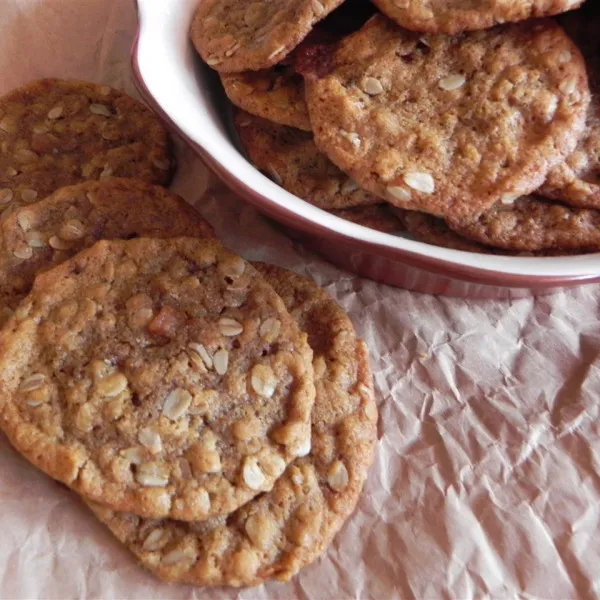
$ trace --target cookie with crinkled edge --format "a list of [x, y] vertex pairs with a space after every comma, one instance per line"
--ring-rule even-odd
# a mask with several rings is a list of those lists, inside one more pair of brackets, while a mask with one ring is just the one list
[[591, 252], [600, 250], [600, 211], [589, 209], [581, 209], [567, 206], [549, 201], [537, 196], [520, 197], [512, 204], [498, 204], [471, 222], [448, 218], [447, 222], [449, 227], [458, 234], [482, 244], [519, 252], [541, 252], [552, 255]]
[[339, 306], [311, 281], [277, 267], [256, 265], [282, 298], [301, 328], [306, 331], [313, 350], [317, 392], [313, 413], [311, 454], [291, 464], [270, 492], [252, 501], [228, 517], [193, 523], [145, 520], [92, 505], [95, 514], [147, 569], [162, 579], [204, 586], [232, 585], [258, 585], [273, 579], [285, 581], [320, 555], [353, 511], [372, 461], [376, 431], [377, 412], [373, 397], [372, 379], [365, 345], [357, 340], [351, 322]]
[[241, 73], [220, 74], [221, 80], [226, 93], [233, 104], [249, 113], [263, 118], [272, 122], [306, 131], [311, 130], [306, 103], [304, 96], [304, 82], [302, 76], [296, 73], [291, 66], [281, 64], [262, 71], [248, 71]]
[[339, 210], [330, 210], [331, 214], [352, 222], [356, 224], [371, 228], [384, 233], [397, 233], [404, 230], [404, 224], [387, 204], [379, 204], [378, 205], [357, 207]]
[[43, 79], [31, 82], [4, 95], [0, 100], [0, 210], [4, 216], [15, 208], [42, 199], [61, 187], [109, 177], [129, 177], [164, 185], [170, 181], [174, 164], [167, 131], [161, 121], [149, 108], [125, 94], [108, 86], [72, 80]]
[[44, 200], [15, 210], [11, 215], [0, 220], [0, 325], [2, 325], [30, 290], [36, 275], [67, 259], [101, 239], [128, 239], [136, 237], [153, 237], [162, 238], [188, 236], [205, 238], [214, 236], [212, 228], [191, 206], [180, 197], [170, 193], [164, 188], [133, 179], [110, 178], [61, 188]]
[[467, 2], [463, 0], [373, 0], [374, 4], [385, 14], [402, 26], [412, 31], [448, 34], [456, 34], [463, 31], [486, 29], [498, 24], [523, 21], [528, 19], [551, 16], [580, 7], [584, 0], [516, 0], [512, 1], [494, 0]]
[[600, 208], [600, 15], [597, 7], [589, 3], [580, 10], [561, 17], [560, 23], [579, 46], [586, 60], [592, 97], [587, 115], [585, 131], [574, 152], [562, 163], [551, 170], [539, 193], [548, 198], [565, 202], [571, 205], [586, 208]]
[[187, 238], [161, 239], [142, 238], [128, 241], [102, 241], [36, 278], [32, 291], [0, 332], [0, 424], [14, 447], [39, 468], [87, 498], [111, 508], [153, 518], [201, 519], [228, 514], [263, 492], [269, 491], [291, 461], [310, 452], [310, 423], [314, 394], [312, 353], [306, 339], [274, 290], [250, 264], [222, 247], [216, 240]]
[[277, 124], [243, 112], [238, 112], [234, 119], [235, 126], [242, 144], [251, 162], [286, 190], [314, 205], [324, 209], [338, 209], [382, 203], [379, 198], [363, 190], [316, 148], [311, 133]]
[[266, 69], [278, 63], [285, 57], [308, 35], [315, 25], [341, 4], [344, 0], [276, 0], [249, 2], [245, 0], [202, 0], [199, 4], [193, 19], [190, 32], [191, 39], [202, 58], [208, 65], [220, 72], [239, 72]]
[[402, 29], [382, 15], [375, 16], [358, 32], [341, 41], [331, 57], [328, 75], [306, 75], [307, 102], [316, 145], [363, 188], [402, 208], [426, 212], [443, 217], [474, 218], [505, 196], [517, 197], [538, 189], [550, 169], [560, 162], [574, 149], [582, 133], [589, 97], [585, 64], [578, 49], [559, 26], [551, 20], [528, 22], [454, 36], [418, 35]]

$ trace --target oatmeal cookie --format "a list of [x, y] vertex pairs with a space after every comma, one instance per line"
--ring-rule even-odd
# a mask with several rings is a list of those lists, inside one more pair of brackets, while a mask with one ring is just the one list
[[239, 73], [220, 74], [221, 80], [226, 93], [233, 104], [249, 113], [263, 118], [272, 122], [307, 131], [311, 130], [307, 107], [304, 96], [304, 82], [302, 76], [294, 71], [293, 66], [281, 64], [265, 70]]
[[158, 118], [144, 105], [123, 93], [105, 85], [55, 79], [44, 79], [29, 83], [0, 98], [0, 209], [3, 215], [20, 206], [42, 199], [61, 187], [86, 181], [112, 177], [130, 177], [157, 184], [167, 184], [172, 176], [173, 164], [167, 131]]
[[0, 333], [0, 424], [11, 442], [31, 463], [86, 497], [110, 508], [153, 518], [201, 519], [228, 514], [270, 488], [294, 458], [310, 453], [310, 421], [314, 395], [312, 354], [305, 337], [275, 292], [250, 264], [223, 248], [216, 240], [142, 238], [128, 241], [102, 241], [36, 278], [33, 288]]
[[433, 0], [373, 0], [374, 4], [389, 17], [405, 28], [420, 32], [454, 34], [464, 31], [486, 29], [498, 24], [522, 21], [527, 19], [554, 15], [580, 7], [584, 0]]
[[316, 148], [311, 133], [273, 123], [246, 113], [239, 112], [235, 117], [234, 122], [242, 145], [253, 164], [286, 190], [314, 205], [324, 209], [339, 209], [381, 203], [381, 199], [363, 190]]
[[437, 217], [424, 213], [394, 208], [392, 210], [402, 224], [403, 228], [417, 241], [451, 249], [479, 253], [494, 253], [495, 249], [470, 240], [457, 234], [449, 228], [445, 221]]
[[212, 227], [185, 201], [162, 187], [131, 179], [111, 178], [61, 188], [46, 199], [18, 209], [12, 214], [0, 220], [0, 327], [30, 290], [36, 275], [67, 259], [101, 239], [130, 239], [136, 237], [151, 237], [164, 238], [185, 236], [196, 237], [214, 237]]
[[[484, 244], [460, 235], [451, 229], [444, 220], [427, 214], [414, 211], [407, 211], [395, 208], [394, 211], [407, 231], [415, 240], [434, 245], [451, 249], [477, 253], [512, 256], [521, 256], [552, 257], [581, 254], [591, 251], [579, 248], [570, 249], [550, 248], [539, 250], [528, 250], [516, 251]], [[495, 239], [491, 235], [487, 240], [491, 245]]]
[[315, 25], [341, 4], [344, 0], [269, 0], [268, 2], [240, 0], [202, 0], [199, 4], [192, 23], [190, 34], [192, 41], [202, 58], [208, 65], [221, 72], [239, 72], [266, 69], [278, 63], [285, 57], [308, 35]]
[[560, 21], [569, 35], [573, 38], [582, 51], [586, 61], [592, 97], [587, 115], [585, 131], [575, 151], [563, 162], [550, 171], [544, 184], [538, 192], [546, 197], [562, 201], [574, 206], [592, 208], [600, 208], [600, 14], [597, 6], [590, 3], [581, 10], [564, 16]]
[[328, 211], [334, 215], [360, 225], [371, 228], [384, 233], [396, 233], [404, 230], [404, 226], [402, 220], [397, 217], [389, 206], [385, 204], [380, 204], [376, 205]]
[[405, 31], [382, 15], [376, 15], [357, 33], [343, 40], [331, 57], [329, 73], [321, 77], [309, 74], [306, 78], [309, 113], [317, 147], [362, 187], [400, 207], [441, 216], [475, 217], [505, 196], [517, 197], [534, 191], [542, 184], [549, 170], [573, 151], [584, 129], [589, 97], [585, 64], [579, 51], [560, 26], [550, 20], [503, 26], [489, 30], [452, 36], [419, 35]]
[[504, 204], [500, 203], [484, 213], [476, 220], [470, 222], [449, 218], [447, 222], [450, 228], [460, 235], [482, 244], [522, 252], [540, 252], [551, 255], [589, 252], [600, 250], [600, 211], [589, 209], [579, 209], [551, 202], [537, 196], [528, 196], [517, 199], [513, 204]]
[[321, 554], [353, 511], [373, 457], [377, 415], [365, 344], [357, 340], [351, 323], [341, 308], [311, 281], [276, 267], [255, 265], [281, 296], [290, 312], [306, 332], [314, 353], [314, 367], [317, 392], [312, 418], [312, 449], [310, 455], [295, 461], [275, 484], [271, 491], [256, 499], [229, 516], [193, 523], [182, 523], [171, 520], [151, 521], [92, 505], [97, 516], [146, 568], [162, 579], [199, 585], [258, 585], [272, 579], [287, 580]]

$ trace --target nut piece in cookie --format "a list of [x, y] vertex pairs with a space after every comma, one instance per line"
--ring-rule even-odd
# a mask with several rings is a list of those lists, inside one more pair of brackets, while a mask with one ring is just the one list
[[532, 18], [547, 17], [577, 8], [582, 4], [584, 0], [491, 0], [468, 2], [461, 0], [373, 0], [374, 4], [385, 14], [405, 28], [420, 32], [454, 34], [464, 31], [486, 29], [498, 24], [523, 21]]
[[308, 35], [315, 25], [341, 4], [343, 0], [275, 0], [250, 2], [246, 0], [202, 0], [199, 4], [192, 23], [190, 34], [192, 41], [202, 58], [208, 65], [221, 72], [238, 72], [266, 69], [280, 62]]
[[237, 112], [234, 122], [241, 142], [252, 163], [285, 189], [310, 203], [327, 210], [369, 205], [380, 203], [380, 199], [362, 189], [316, 148], [311, 133], [273, 123], [246, 113]]
[[0, 99], [0, 209], [4, 215], [16, 207], [40, 200], [63, 186], [111, 177], [131, 177], [151, 183], [168, 184], [173, 172], [173, 162], [167, 131], [159, 119], [144, 105], [123, 93], [105, 85], [55, 79], [45, 79], [32, 82], [9, 93]]
[[362, 187], [397, 206], [441, 216], [474, 217], [505, 196], [515, 197], [534, 191], [542, 184], [549, 170], [573, 151], [583, 131], [589, 98], [585, 64], [578, 49], [559, 26], [550, 20], [529, 22], [454, 36], [419, 36], [402, 29], [383, 16], [376, 15], [357, 33], [341, 41], [333, 55], [328, 75], [306, 77], [309, 113], [317, 146]]
[[212, 227], [185, 201], [162, 187], [131, 179], [110, 178], [61, 188], [45, 199], [15, 210], [11, 215], [0, 220], [0, 325], [4, 323], [30, 290], [36, 275], [69, 258], [101, 239], [130, 239], [136, 237], [164, 238], [185, 236], [206, 238], [213, 237]]
[[203, 522], [183, 523], [171, 520], [151, 521], [112, 511], [96, 504], [90, 505], [96, 515], [148, 570], [164, 580], [203, 586], [236, 586], [259, 585], [270, 580], [286, 581], [321, 554], [352, 513], [372, 462], [376, 431], [377, 413], [365, 345], [357, 339], [350, 320], [338, 305], [311, 281], [279, 268], [265, 265], [255, 265], [281, 297], [301, 328], [307, 332], [309, 341], [314, 350], [314, 366], [317, 394], [312, 415], [312, 449], [308, 456], [298, 459], [286, 469], [271, 491], [251, 501], [226, 519], [211, 519]]
[[32, 290], [0, 333], [0, 424], [14, 446], [39, 468], [86, 497], [110, 508], [152, 518], [200, 519], [229, 514], [262, 492], [269, 491], [291, 461], [310, 452], [310, 423], [314, 394], [312, 354], [305, 337], [275, 291], [251, 265], [222, 247], [216, 240], [187, 238], [161, 239], [142, 238], [128, 241], [102, 241], [37, 277]]

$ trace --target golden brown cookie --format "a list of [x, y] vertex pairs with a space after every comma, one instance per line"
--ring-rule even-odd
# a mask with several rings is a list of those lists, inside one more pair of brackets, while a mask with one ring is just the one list
[[311, 281], [276, 267], [256, 265], [259, 270], [282, 297], [288, 309], [308, 335], [309, 342], [313, 349], [317, 392], [312, 419], [312, 450], [309, 456], [295, 461], [275, 484], [271, 491], [252, 501], [228, 517], [193, 523], [182, 523], [171, 520], [149, 521], [93, 505], [96, 515], [146, 568], [162, 579], [206, 586], [233, 585], [257, 585], [272, 579], [287, 580], [322, 553], [353, 510], [372, 461], [376, 430], [377, 412], [373, 399], [372, 377], [364, 344], [357, 340], [351, 323], [339, 306]]
[[597, 4], [588, 3], [581, 10], [564, 16], [560, 21], [567, 32], [577, 43], [584, 55], [588, 69], [588, 74], [592, 96], [587, 115], [585, 131], [575, 151], [563, 162], [550, 171], [545, 183], [540, 189], [541, 194], [552, 199], [563, 201], [574, 206], [592, 208], [600, 208], [600, 15]]
[[14, 447], [39, 468], [81, 494], [108, 507], [154, 518], [201, 519], [229, 513], [270, 488], [294, 458], [310, 453], [310, 421], [314, 395], [312, 350], [282, 301], [251, 265], [222, 247], [216, 240], [187, 238], [161, 239], [142, 238], [128, 241], [102, 241], [37, 277], [32, 290], [0, 333], [0, 423]]
[[63, 186], [110, 177], [131, 177], [152, 183], [165, 184], [171, 179], [173, 165], [167, 132], [158, 118], [145, 106], [123, 93], [104, 85], [55, 79], [45, 79], [32, 82], [0, 98], [0, 209], [5, 214], [15, 206], [24, 205], [43, 198]]
[[332, 12], [344, 0], [271, 0], [267, 2], [242, 0], [202, 0], [194, 16], [190, 33], [191, 39], [202, 58], [208, 65], [221, 72], [238, 72], [266, 69], [278, 63], [294, 49], [310, 32], [315, 24]]
[[401, 220], [396, 216], [391, 208], [385, 204], [378, 204], [378, 205], [358, 207], [339, 210], [334, 210], [328, 211], [334, 215], [360, 225], [371, 228], [384, 233], [396, 233], [404, 230], [404, 226]]
[[302, 76], [296, 73], [291, 65], [280, 64], [265, 70], [239, 73], [220, 74], [222, 83], [226, 93], [233, 104], [249, 113], [279, 124], [297, 128], [307, 131], [311, 130], [307, 107], [304, 96], [304, 82]]
[[373, 0], [374, 4], [389, 17], [405, 28], [420, 32], [455, 34], [463, 31], [485, 29], [503, 23], [523, 21], [529, 19], [555, 15], [576, 8], [582, 4], [584, 0], [391, 0]]
[[453, 36], [419, 36], [402, 29], [380, 14], [372, 18], [360, 31], [344, 40], [330, 58], [329, 75], [307, 77], [307, 101], [316, 144], [328, 157], [365, 189], [402, 208], [427, 212], [438, 216], [473, 217], [507, 195], [514, 197], [537, 190], [550, 170], [574, 149], [583, 131], [589, 96], [585, 65], [577, 48], [558, 25], [548, 19]]
[[362, 190], [315, 147], [311, 133], [273, 123], [246, 113], [238, 112], [233, 120], [243, 147], [251, 162], [286, 190], [318, 207], [326, 209], [337, 209], [381, 203], [380, 199]]
[[499, 204], [482, 214], [477, 220], [470, 222], [448, 218], [447, 222], [450, 228], [460, 235], [480, 243], [513, 251], [539, 252], [557, 254], [583, 253], [600, 250], [600, 211], [574, 208], [551, 202], [536, 196], [528, 196], [517, 199], [513, 204]]
[[136, 237], [153, 237], [164, 238], [185, 236], [196, 237], [213, 237], [212, 227], [183, 199], [168, 192], [165, 188], [130, 179], [111, 178], [98, 181], [91, 181], [60, 189], [46, 199], [18, 209], [14, 213], [0, 221], [0, 326], [4, 323], [29, 291], [37, 274], [67, 259], [101, 239], [130, 239]]
[[373, 6], [363, 0], [346, 0], [343, 4], [320, 23], [284, 61], [268, 69], [257, 71], [246, 71], [242, 73], [221, 73], [220, 77], [226, 93], [233, 104], [249, 113], [276, 123], [308, 131], [311, 129], [306, 102], [303, 77], [296, 70], [299, 60], [306, 60], [306, 54], [312, 55], [315, 48], [335, 43], [344, 36], [360, 28], [375, 10]]

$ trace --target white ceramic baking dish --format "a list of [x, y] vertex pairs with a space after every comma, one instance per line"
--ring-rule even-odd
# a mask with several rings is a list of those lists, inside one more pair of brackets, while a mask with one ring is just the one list
[[537, 293], [579, 284], [600, 281], [600, 254], [549, 258], [491, 256], [447, 249], [415, 241], [399, 235], [386, 234], [345, 221], [317, 208], [285, 191], [254, 168], [240, 151], [230, 129], [228, 103], [216, 75], [199, 60], [188, 36], [188, 29], [198, 0], [138, 0], [139, 30], [132, 52], [132, 64], [135, 80], [141, 93], [176, 133], [183, 137], [226, 184], [260, 211], [284, 225], [290, 233], [303, 241], [307, 246], [341, 267], [378, 281], [417, 291], [468, 297], [504, 297]]

